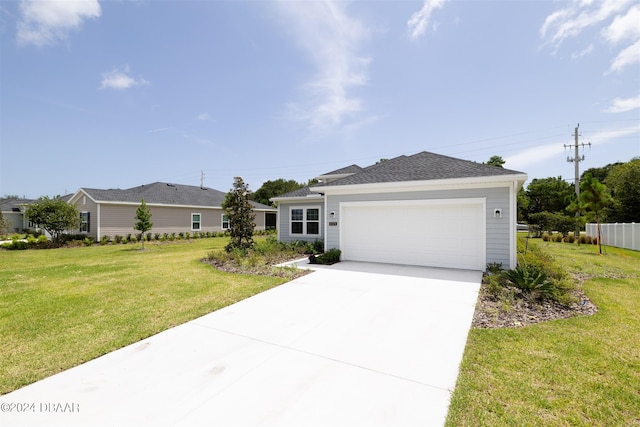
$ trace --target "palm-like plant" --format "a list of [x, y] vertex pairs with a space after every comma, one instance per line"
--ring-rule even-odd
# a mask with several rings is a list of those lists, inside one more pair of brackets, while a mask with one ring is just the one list
[[502, 274], [508, 283], [520, 290], [525, 298], [532, 299], [541, 299], [552, 298], [556, 290], [554, 283], [550, 280], [545, 272], [536, 266], [518, 265], [515, 269], [503, 271]]

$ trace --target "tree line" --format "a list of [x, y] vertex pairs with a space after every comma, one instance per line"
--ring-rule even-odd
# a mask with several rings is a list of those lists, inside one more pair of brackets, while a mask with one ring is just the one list
[[526, 188], [521, 190], [518, 196], [518, 221], [536, 226], [541, 231], [556, 231], [566, 234], [575, 228], [577, 211], [580, 215], [577, 220], [579, 226], [583, 227], [585, 222], [600, 222], [619, 223], [640, 222], [640, 156], [627, 162], [619, 162], [585, 170], [580, 179], [581, 199], [577, 201], [574, 185], [564, 180], [560, 176], [532, 180]]

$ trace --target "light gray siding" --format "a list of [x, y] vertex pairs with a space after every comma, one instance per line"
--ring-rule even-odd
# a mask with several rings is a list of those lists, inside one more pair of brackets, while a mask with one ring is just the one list
[[[340, 242], [340, 228], [341, 220], [339, 216], [341, 202], [366, 201], [420, 200], [438, 199], [485, 198], [486, 202], [486, 263], [500, 262], [507, 269], [510, 263], [510, 241], [511, 207], [508, 187], [497, 187], [495, 188], [469, 189], [434, 191], [382, 193], [339, 195], [328, 195], [326, 212], [336, 212], [336, 217], [330, 220], [338, 223], [334, 226], [327, 226], [325, 247], [328, 249], [333, 248], [339, 248]], [[494, 218], [494, 209], [500, 209], [502, 213], [501, 218]], [[284, 227], [288, 219], [280, 222], [280, 227]], [[280, 212], [288, 215], [288, 209], [284, 209]], [[281, 241], [289, 234], [282, 233]], [[375, 229], [370, 231], [375, 234]], [[328, 224], [325, 218], [324, 223]]]
[[3, 218], [8, 222], [8, 228], [5, 230], [8, 234], [21, 232], [25, 229], [27, 224], [24, 224], [25, 220], [25, 217], [23, 213], [19, 212], [4, 211], [2, 212]]
[[[317, 240], [323, 240], [326, 221], [325, 220], [325, 213], [324, 202], [320, 199], [316, 199], [312, 201], [284, 202], [280, 202], [278, 206], [278, 221], [277, 225], [278, 233], [278, 239], [283, 242], [302, 241], [306, 241], [313, 242]], [[319, 219], [319, 234], [315, 235], [291, 234], [291, 208], [300, 207], [306, 208], [311, 207], [318, 207], [320, 216]]]
[[[83, 194], [80, 194], [77, 200], [73, 203], [77, 209], [79, 213], [85, 212], [89, 212], [89, 230], [86, 234], [93, 237], [98, 238], [98, 207], [96, 203], [89, 197]], [[70, 233], [80, 233], [79, 227], [73, 230], [69, 230]]]
[[[199, 207], [184, 207], [156, 206], [147, 204], [152, 215], [151, 220], [153, 224], [151, 233], [169, 234], [173, 233], [216, 232], [222, 231], [222, 216], [225, 211], [221, 208]], [[113, 239], [116, 235], [124, 236], [138, 233], [134, 228], [137, 205], [104, 204], [103, 202], [100, 206], [100, 237], [106, 235]], [[256, 230], [264, 230], [264, 211], [255, 211]], [[200, 214], [201, 229], [197, 230], [192, 230], [192, 214]]]

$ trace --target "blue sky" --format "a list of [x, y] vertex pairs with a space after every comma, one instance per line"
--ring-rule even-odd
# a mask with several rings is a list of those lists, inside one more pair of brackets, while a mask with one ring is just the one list
[[640, 156], [640, 4], [639, 0], [579, 1], [465, 1], [447, 0], [405, 1], [106, 1], [1, 1], [0, 13], [0, 195], [13, 194], [34, 198], [74, 192], [79, 188], [127, 188], [157, 181], [199, 185], [203, 170], [205, 185], [227, 192], [238, 174], [256, 191], [264, 181], [282, 178], [303, 181], [350, 164], [369, 165], [381, 159], [427, 151], [482, 162], [497, 154], [507, 160], [505, 167], [528, 173], [530, 179], [560, 176], [572, 180], [574, 166], [565, 160], [572, 152], [562, 146], [573, 143], [573, 128], [580, 123], [580, 142], [589, 143], [580, 170]]

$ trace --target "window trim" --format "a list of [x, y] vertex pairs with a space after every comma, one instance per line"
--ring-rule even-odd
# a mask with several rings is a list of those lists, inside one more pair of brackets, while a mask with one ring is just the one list
[[[88, 211], [81, 211], [80, 214], [80, 221], [79, 232], [82, 233], [90, 233], [90, 212]], [[83, 228], [86, 226], [86, 229]], [[86, 217], [86, 221], [84, 220]]]
[[[294, 237], [300, 237], [298, 236], [321, 238], [322, 232], [321, 215], [322, 217], [322, 209], [320, 205], [316, 205], [302, 206], [297, 205], [295, 206], [289, 206], [289, 236]], [[292, 231], [293, 227], [292, 210], [302, 209], [302, 220], [297, 220], [294, 222], [302, 222], [302, 233], [293, 233]], [[318, 234], [308, 234], [308, 222], [318, 223]], [[307, 212], [311, 209], [316, 209], [318, 212], [318, 220], [308, 220]]]
[[[197, 212], [193, 213], [192, 211], [191, 216], [191, 231], [202, 231], [202, 214]], [[198, 215], [199, 216], [199, 220], [198, 221], [194, 221], [194, 215]], [[198, 229], [194, 228], [194, 223], [197, 222], [199, 227]]]
[[[229, 218], [228, 214], [224, 213], [222, 214], [221, 215], [221, 229], [224, 230], [228, 230], [230, 229], [230, 225]], [[227, 220], [224, 219], [225, 215], [227, 218]], [[225, 228], [225, 223], [225, 221], [227, 225]]]

